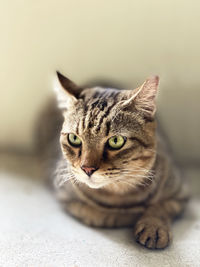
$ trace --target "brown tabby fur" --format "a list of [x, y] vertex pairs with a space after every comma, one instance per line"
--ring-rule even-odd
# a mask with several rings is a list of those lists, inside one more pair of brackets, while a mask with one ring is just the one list
[[[151, 77], [140, 87], [134, 90], [121, 90], [98, 87], [92, 88], [80, 88], [58, 72], [58, 82], [57, 86], [58, 102], [62, 110], [64, 121], [60, 136], [60, 141], [62, 152], [58, 161], [54, 179], [57, 194], [65, 209], [73, 216], [88, 225], [96, 227], [113, 227], [134, 226], [134, 235], [137, 242], [148, 248], [165, 248], [171, 240], [171, 233], [170, 226], [173, 219], [182, 212], [187, 199], [187, 195], [182, 180], [173, 167], [162, 140], [156, 131], [155, 110], [155, 100], [158, 84], [158, 77]], [[121, 135], [126, 137], [125, 145], [120, 150], [109, 150], [106, 144], [108, 139], [116, 135]], [[82, 146], [78, 148], [72, 147], [69, 143], [67, 137], [69, 133], [75, 133], [82, 141]], [[98, 168], [90, 177], [80, 168], [84, 166]]]

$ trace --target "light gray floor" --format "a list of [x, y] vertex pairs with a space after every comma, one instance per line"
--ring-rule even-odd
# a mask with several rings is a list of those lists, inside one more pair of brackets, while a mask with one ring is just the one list
[[67, 266], [74, 267], [135, 266], [143, 267], [146, 266], [181, 266], [179, 267], [189, 266], [193, 267], [200, 266], [200, 219], [199, 176], [200, 172], [188, 169], [187, 172], [191, 179], [195, 194], [194, 198], [191, 200], [183, 219], [176, 222], [173, 227], [174, 239], [173, 244], [167, 249], [163, 251], [150, 251], [141, 247], [134, 242], [131, 229], [117, 230], [99, 230], [89, 228], [81, 224], [62, 212], [59, 205], [45, 186], [38, 181], [4, 172], [0, 172], [0, 266], [18, 266], [22, 267], [29, 266], [54, 267]]

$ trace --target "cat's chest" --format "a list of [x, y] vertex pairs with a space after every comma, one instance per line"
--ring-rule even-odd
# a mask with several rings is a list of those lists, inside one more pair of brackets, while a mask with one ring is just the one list
[[73, 184], [71, 188], [80, 200], [84, 201], [93, 206], [108, 210], [115, 210], [122, 213], [127, 212], [135, 213], [142, 212], [144, 209], [144, 204], [150, 195], [153, 189], [154, 188], [149, 188], [149, 190], [146, 190], [135, 193], [129, 193], [122, 195], [114, 194], [107, 192], [103, 190], [97, 190], [89, 188], [83, 186], [79, 187], [79, 186]]

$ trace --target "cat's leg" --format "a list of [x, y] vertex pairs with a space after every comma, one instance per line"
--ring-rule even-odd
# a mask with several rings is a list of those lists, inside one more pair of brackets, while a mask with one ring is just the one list
[[172, 238], [171, 229], [171, 222], [173, 218], [179, 215], [182, 211], [184, 207], [186, 202], [184, 200], [170, 199], [161, 203], [152, 205], [148, 207], [142, 216], [138, 221], [135, 226], [135, 237], [137, 242], [144, 246], [148, 248], [154, 249], [155, 248], [159, 249], [164, 248], [168, 246]]
[[135, 224], [133, 223], [138, 217], [138, 213], [136, 214], [120, 214], [116, 212], [112, 212], [108, 210], [103, 210], [99, 209], [96, 207], [91, 206], [78, 200], [77, 200], [66, 203], [65, 202], [64, 208], [67, 212], [71, 214], [71, 215], [87, 225], [95, 227], [103, 227], [107, 228], [120, 227], [129, 226]]

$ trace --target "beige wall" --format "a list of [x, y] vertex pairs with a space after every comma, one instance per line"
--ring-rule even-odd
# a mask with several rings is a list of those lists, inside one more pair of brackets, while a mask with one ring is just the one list
[[141, 83], [148, 74], [156, 73], [161, 76], [159, 111], [179, 159], [192, 161], [197, 160], [200, 154], [200, 126], [199, 117], [200, 109], [199, 105], [200, 91], [200, 1], [196, 0], [170, 0], [166, 1], [156, 0], [103, 0], [99, 1], [89, 0], [41, 0], [5, 0], [0, 0], [0, 83], [1, 87], [0, 110], [0, 147], [5, 146], [21, 147], [30, 149], [32, 145], [32, 135], [34, 124], [38, 109], [42, 105], [51, 89], [51, 78], [56, 69], [61, 70], [76, 82], [81, 83], [96, 77], [103, 77], [120, 81], [129, 86]]

